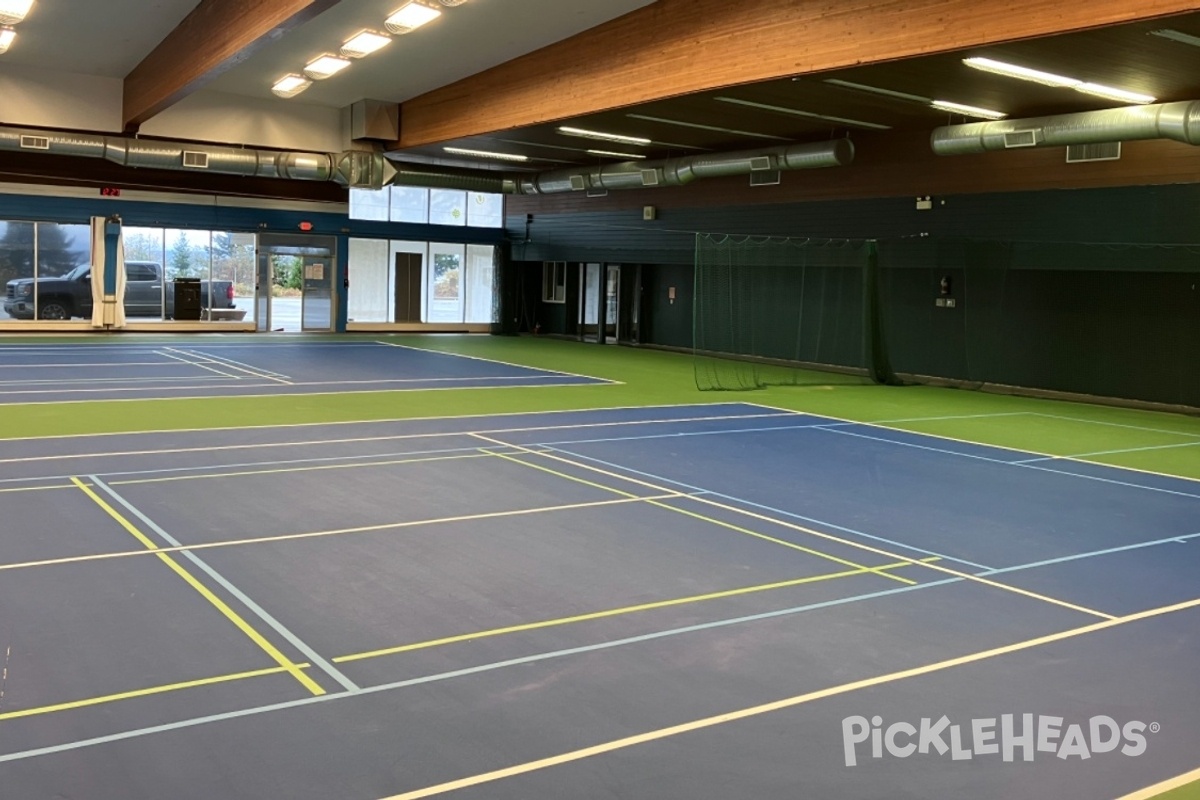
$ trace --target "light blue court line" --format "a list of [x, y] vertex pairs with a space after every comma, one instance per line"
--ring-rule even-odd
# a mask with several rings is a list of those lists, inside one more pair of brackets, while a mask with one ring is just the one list
[[989, 570], [975, 574], [979, 577], [983, 577], [1035, 568], [1122, 552], [1151, 547], [1171, 542], [1185, 544], [1193, 539], [1200, 538], [1200, 532], [1186, 535], [1171, 537], [1109, 548], [1018, 565], [1010, 567]]
[[[828, 423], [826, 427], [865, 425], [876, 426], [883, 426], [901, 423], [948, 421], [955, 420], [985, 419], [1018, 416], [1028, 416], [1031, 412], [999, 412], [993, 413], [904, 418], [874, 420], [869, 422], [855, 421], [840, 421]], [[928, 435], [917, 431], [904, 431], [920, 435]], [[798, 414], [807, 414], [807, 412], [794, 412]]]
[[[202, 571], [239, 601], [251, 612], [304, 655], [311, 663], [337, 682], [348, 692], [358, 692], [359, 687], [280, 622], [201, 558], [191, 551], [185, 549], [176, 551]], [[94, 475], [88, 475], [87, 479], [139, 520], [151, 531], [173, 548], [183, 548], [182, 543], [163, 529], [140, 510]]]
[[547, 445], [548, 450], [570, 457], [592, 462], [610, 468], [686, 489], [694, 496], [710, 496], [748, 506], [864, 538], [888, 544], [928, 556], [933, 556], [983, 570], [991, 569], [985, 565], [918, 547], [891, 539], [867, 533], [843, 526], [749, 501], [742, 498], [699, 487], [651, 473], [634, 469], [593, 457], [561, 449]]
[[307, 697], [296, 700], [200, 717], [71, 742], [0, 755], [0, 763], [16, 761], [203, 725], [348, 698], [357, 698], [372, 694], [493, 671], [507, 667], [540, 662], [604, 650], [696, 632], [786, 616], [960, 582], [961, 578], [949, 578], [933, 582], [900, 587], [785, 609], [681, 627], [595, 644], [563, 649], [456, 670], [334, 694]]
[[[1045, 467], [1019, 461], [1011, 461], [918, 444], [842, 430], [838, 430], [823, 426], [811, 426], [815, 429], [839, 435], [849, 436], [896, 445], [968, 458], [1003, 465], [1012, 466], [1109, 484], [1191, 498], [1200, 499], [1200, 495], [1196, 494], [1096, 476]], [[1123, 468], [1092, 462], [1083, 462], [1101, 469], [1121, 470]], [[1175, 476], [1164, 475], [1163, 477], [1175, 479]], [[975, 445], [981, 447], [988, 447], [985, 445]]]
[[[768, 426], [749, 428], [735, 428], [707, 431], [686, 431], [658, 434], [646, 434], [629, 436], [603, 437], [584, 439], [560, 440], [548, 442], [537, 442], [538, 445], [550, 446], [632, 441], [647, 439], [661, 439], [766, 432], [791, 431], [822, 427], [820, 424], [808, 425]], [[674, 420], [667, 420], [664, 422], [674, 422]], [[731, 417], [732, 420], [740, 417]], [[627, 423], [613, 423], [617, 424], [629, 424]]]
[[1056, 456], [1045, 456], [1011, 462], [1017, 464], [1030, 464], [1050, 461], [1069, 460], [1081, 460], [1101, 456], [1181, 448], [1192, 447], [1200, 447], [1200, 440], [1181, 443], [1097, 451], [1079, 454]]

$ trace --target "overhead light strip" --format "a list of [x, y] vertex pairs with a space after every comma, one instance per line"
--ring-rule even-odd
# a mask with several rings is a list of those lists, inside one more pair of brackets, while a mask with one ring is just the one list
[[647, 156], [640, 154], [635, 154], [619, 152], [594, 149], [589, 149], [585, 152], [592, 155], [600, 156], [621, 158], [633, 160], [643, 159]]
[[783, 141], [792, 141], [786, 137], [772, 135], [754, 132], [744, 131], [678, 120], [630, 113], [625, 116], [630, 118], [659, 123], [703, 130], [727, 133], [743, 136]]
[[[0, 25], [14, 25], [21, 22], [26, 16], [30, 10], [33, 4], [33, 0], [0, 0]], [[10, 42], [12, 37], [8, 37]]]
[[1200, 37], [1178, 31], [1171, 29], [1162, 29], [1149, 32], [1149, 34], [1184, 44], [1196, 47], [1200, 47]]
[[7, 52], [16, 38], [16, 31], [9, 27], [0, 28], [0, 54]]
[[888, 130], [891, 126], [881, 124], [805, 111], [791, 108], [760, 103], [731, 97], [718, 96], [713, 99], [717, 101], [779, 113], [807, 118], [839, 123], [854, 127], [860, 127], [877, 130]]
[[432, 21], [442, 14], [440, 9], [425, 5], [417, 0], [409, 0], [385, 19], [385, 27], [390, 33], [401, 35], [406, 34]]
[[1086, 81], [1077, 78], [1050, 73], [988, 58], [973, 57], [962, 60], [965, 65], [978, 70], [1058, 88], [1070, 88], [1082, 93], [1131, 104], [1147, 104], [1155, 102], [1156, 98], [1152, 96]]
[[349, 39], [341, 46], [340, 55], [350, 58], [362, 58], [375, 52], [390, 44], [391, 38], [387, 35], [368, 30], [364, 30]]
[[312, 85], [312, 81], [298, 74], [289, 74], [279, 79], [272, 87], [271, 91], [276, 95], [282, 98], [290, 98], [295, 96], [304, 91]]
[[1007, 113], [943, 100], [934, 100], [929, 104], [934, 108], [973, 117], [991, 120], [998, 120], [1007, 117]]
[[327, 54], [319, 57], [308, 63], [304, 69], [304, 75], [313, 80], [325, 80], [347, 68], [351, 65], [350, 60]]
[[516, 162], [525, 162], [529, 160], [527, 156], [516, 154], [504, 153], [446, 146], [442, 150], [449, 154]]
[[597, 131], [569, 126], [561, 126], [556, 129], [560, 133], [571, 136], [635, 145], [651, 145], [651, 140], [647, 138]]

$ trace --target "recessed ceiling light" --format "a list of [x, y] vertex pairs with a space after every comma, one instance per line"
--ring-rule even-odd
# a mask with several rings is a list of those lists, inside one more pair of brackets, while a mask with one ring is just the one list
[[16, 24], [22, 21], [28, 13], [32, 6], [34, 0], [0, 0], [0, 24], [5, 25], [11, 25]]
[[409, 0], [389, 16], [385, 21], [385, 26], [388, 31], [394, 34], [406, 34], [430, 22], [442, 14], [441, 10], [421, 3], [416, 0]]
[[1163, 29], [1159, 30], [1151, 31], [1150, 34], [1181, 43], [1193, 46], [1200, 47], [1200, 37], [1195, 36], [1171, 29]]
[[881, 124], [827, 115], [785, 107], [759, 103], [736, 98], [719, 96], [714, 98], [718, 101], [790, 115], [845, 124], [849, 126], [862, 127], [870, 129], [885, 130], [890, 129], [890, 126]]
[[589, 130], [568, 126], [559, 126], [556, 131], [566, 135], [636, 145], [651, 145], [651, 140], [647, 138]]
[[592, 155], [629, 159], [634, 160], [647, 158], [641, 154], [635, 154], [612, 151], [608, 151], [595, 149], [589, 149], [585, 152]]
[[438, 0], [442, 5], [448, 7], [456, 7], [461, 5], [467, 1], [465, 0]]
[[518, 162], [525, 162], [529, 160], [527, 156], [515, 154], [493, 152], [447, 146], [443, 147], [443, 151], [450, 154]]
[[306, 76], [314, 80], [324, 80], [338, 73], [351, 65], [350, 60], [330, 55], [322, 55], [305, 66], [304, 72]]
[[931, 98], [924, 97], [888, 89], [837, 79], [825, 79], [825, 83], [841, 87], [906, 101], [927, 105], [931, 102]]
[[991, 120], [997, 120], [1002, 119], [1008, 116], [1006, 113], [988, 109], [942, 100], [934, 100], [929, 104], [936, 109], [957, 113], [968, 116]]
[[14, 29], [6, 27], [0, 29], [0, 54], [6, 53], [16, 37], [16, 33]]
[[684, 121], [637, 114], [626, 114], [631, 118], [665, 124], [704, 130], [727, 133], [743, 136], [784, 141], [791, 141], [786, 137], [778, 136], [754, 132], [744, 131]]
[[303, 76], [295, 74], [289, 74], [279, 79], [272, 87], [272, 92], [276, 95], [282, 98], [290, 98], [299, 94], [311, 86], [312, 82]]
[[1052, 87], [1064, 87], [1073, 88], [1083, 82], [1078, 79], [1024, 67], [988, 58], [976, 57], [963, 59], [964, 64], [975, 69], [987, 72], [1029, 81]]
[[377, 51], [390, 43], [391, 39], [386, 35], [367, 30], [365, 30], [352, 37], [343, 44], [340, 51], [341, 55], [350, 58], [361, 58]]
[[1126, 102], [1134, 104], [1147, 104], [1155, 102], [1156, 98], [1152, 96], [1128, 91], [1099, 84], [1085, 82], [1072, 87], [1080, 92], [1121, 102]]

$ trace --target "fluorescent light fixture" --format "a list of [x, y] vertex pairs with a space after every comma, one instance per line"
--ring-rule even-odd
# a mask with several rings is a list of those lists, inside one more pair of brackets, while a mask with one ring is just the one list
[[888, 89], [866, 85], [838, 79], [825, 79], [825, 83], [836, 86], [906, 101], [918, 103], [925, 105], [931, 102], [931, 98], [924, 97]]
[[647, 138], [595, 131], [568, 126], [559, 126], [556, 131], [566, 135], [634, 145], [651, 145], [651, 140]]
[[991, 120], [997, 120], [1002, 119], [1008, 116], [1006, 113], [943, 100], [934, 100], [929, 104], [934, 108], [973, 117]]
[[631, 113], [626, 115], [631, 118], [658, 123], [711, 131], [727, 133], [743, 136], [784, 141], [791, 141], [786, 137], [738, 130], [665, 118], [656, 117]]
[[350, 58], [362, 58], [381, 49], [390, 43], [392, 39], [388, 36], [368, 30], [364, 30], [352, 37], [343, 44], [340, 51], [341, 55]]
[[1083, 82], [1078, 79], [1024, 67], [988, 58], [977, 57], [963, 59], [964, 64], [975, 69], [987, 72], [1029, 81], [1052, 87], [1060, 87], [1073, 88]]
[[1171, 29], [1162, 29], [1149, 32], [1150, 34], [1181, 43], [1197, 47], [1200, 47], [1200, 37], [1195, 36]]
[[646, 156], [641, 154], [635, 154], [612, 151], [608, 151], [595, 149], [588, 149], [586, 152], [591, 155], [629, 159], [633, 160], [646, 158]]
[[0, 54], [6, 53], [16, 37], [16, 33], [14, 29], [6, 27], [0, 29]]
[[299, 94], [311, 86], [312, 82], [303, 76], [296, 74], [289, 74], [279, 79], [272, 87], [272, 92], [276, 95], [282, 98], [290, 98]]
[[760, 109], [773, 112], [790, 115], [839, 123], [854, 127], [861, 127], [870, 129], [885, 130], [890, 129], [890, 126], [886, 125], [804, 111], [797, 109], [760, 103], [729, 97], [717, 96], [715, 100], [722, 102]]
[[389, 16], [385, 21], [385, 26], [388, 31], [394, 34], [406, 34], [432, 21], [442, 14], [441, 10], [421, 3], [416, 0], [409, 0]]
[[314, 80], [323, 80], [333, 76], [351, 65], [350, 60], [326, 54], [319, 57], [310, 62], [304, 69], [304, 75]]
[[[33, 0], [0, 0], [0, 25], [13, 25], [22, 21], [28, 13], [33, 4]], [[11, 37], [9, 39], [11, 43]]]
[[443, 147], [443, 151], [450, 154], [518, 162], [525, 162], [529, 160], [528, 156], [514, 154], [502, 153], [446, 146], [448, 147]]
[[440, 4], [447, 7], [456, 7], [466, 2], [466, 0], [439, 0]]
[[963, 60], [964, 65], [988, 72], [1029, 81], [1052, 87], [1071, 88], [1083, 93], [1132, 104], [1146, 104], [1156, 102], [1152, 96], [1085, 81], [1075, 78], [1053, 74], [987, 58], [968, 58]]
[[1147, 104], [1155, 102], [1156, 98], [1152, 96], [1128, 91], [1099, 84], [1084, 82], [1073, 87], [1076, 91], [1112, 100], [1134, 104]]

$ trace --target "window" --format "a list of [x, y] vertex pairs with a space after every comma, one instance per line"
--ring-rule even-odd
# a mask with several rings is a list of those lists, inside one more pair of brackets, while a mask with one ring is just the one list
[[466, 192], [462, 191], [441, 189], [431, 189], [429, 203], [430, 207], [429, 222], [433, 224], [461, 226], [466, 225]]
[[504, 196], [499, 194], [473, 192], [468, 195], [467, 225], [475, 227], [503, 228]]
[[349, 192], [350, 206], [350, 218], [362, 220], [387, 221], [389, 217], [389, 193], [387, 189], [375, 190], [356, 188], [351, 188]]
[[543, 301], [551, 303], [564, 303], [566, 292], [566, 262], [545, 262], [543, 266]]
[[427, 223], [429, 215], [429, 190], [424, 188], [401, 186], [394, 186], [390, 188], [391, 200], [390, 217], [391, 221], [415, 223]]
[[126, 262], [126, 277], [128, 281], [147, 282], [154, 282], [158, 277], [158, 273], [150, 264], [134, 263]]

